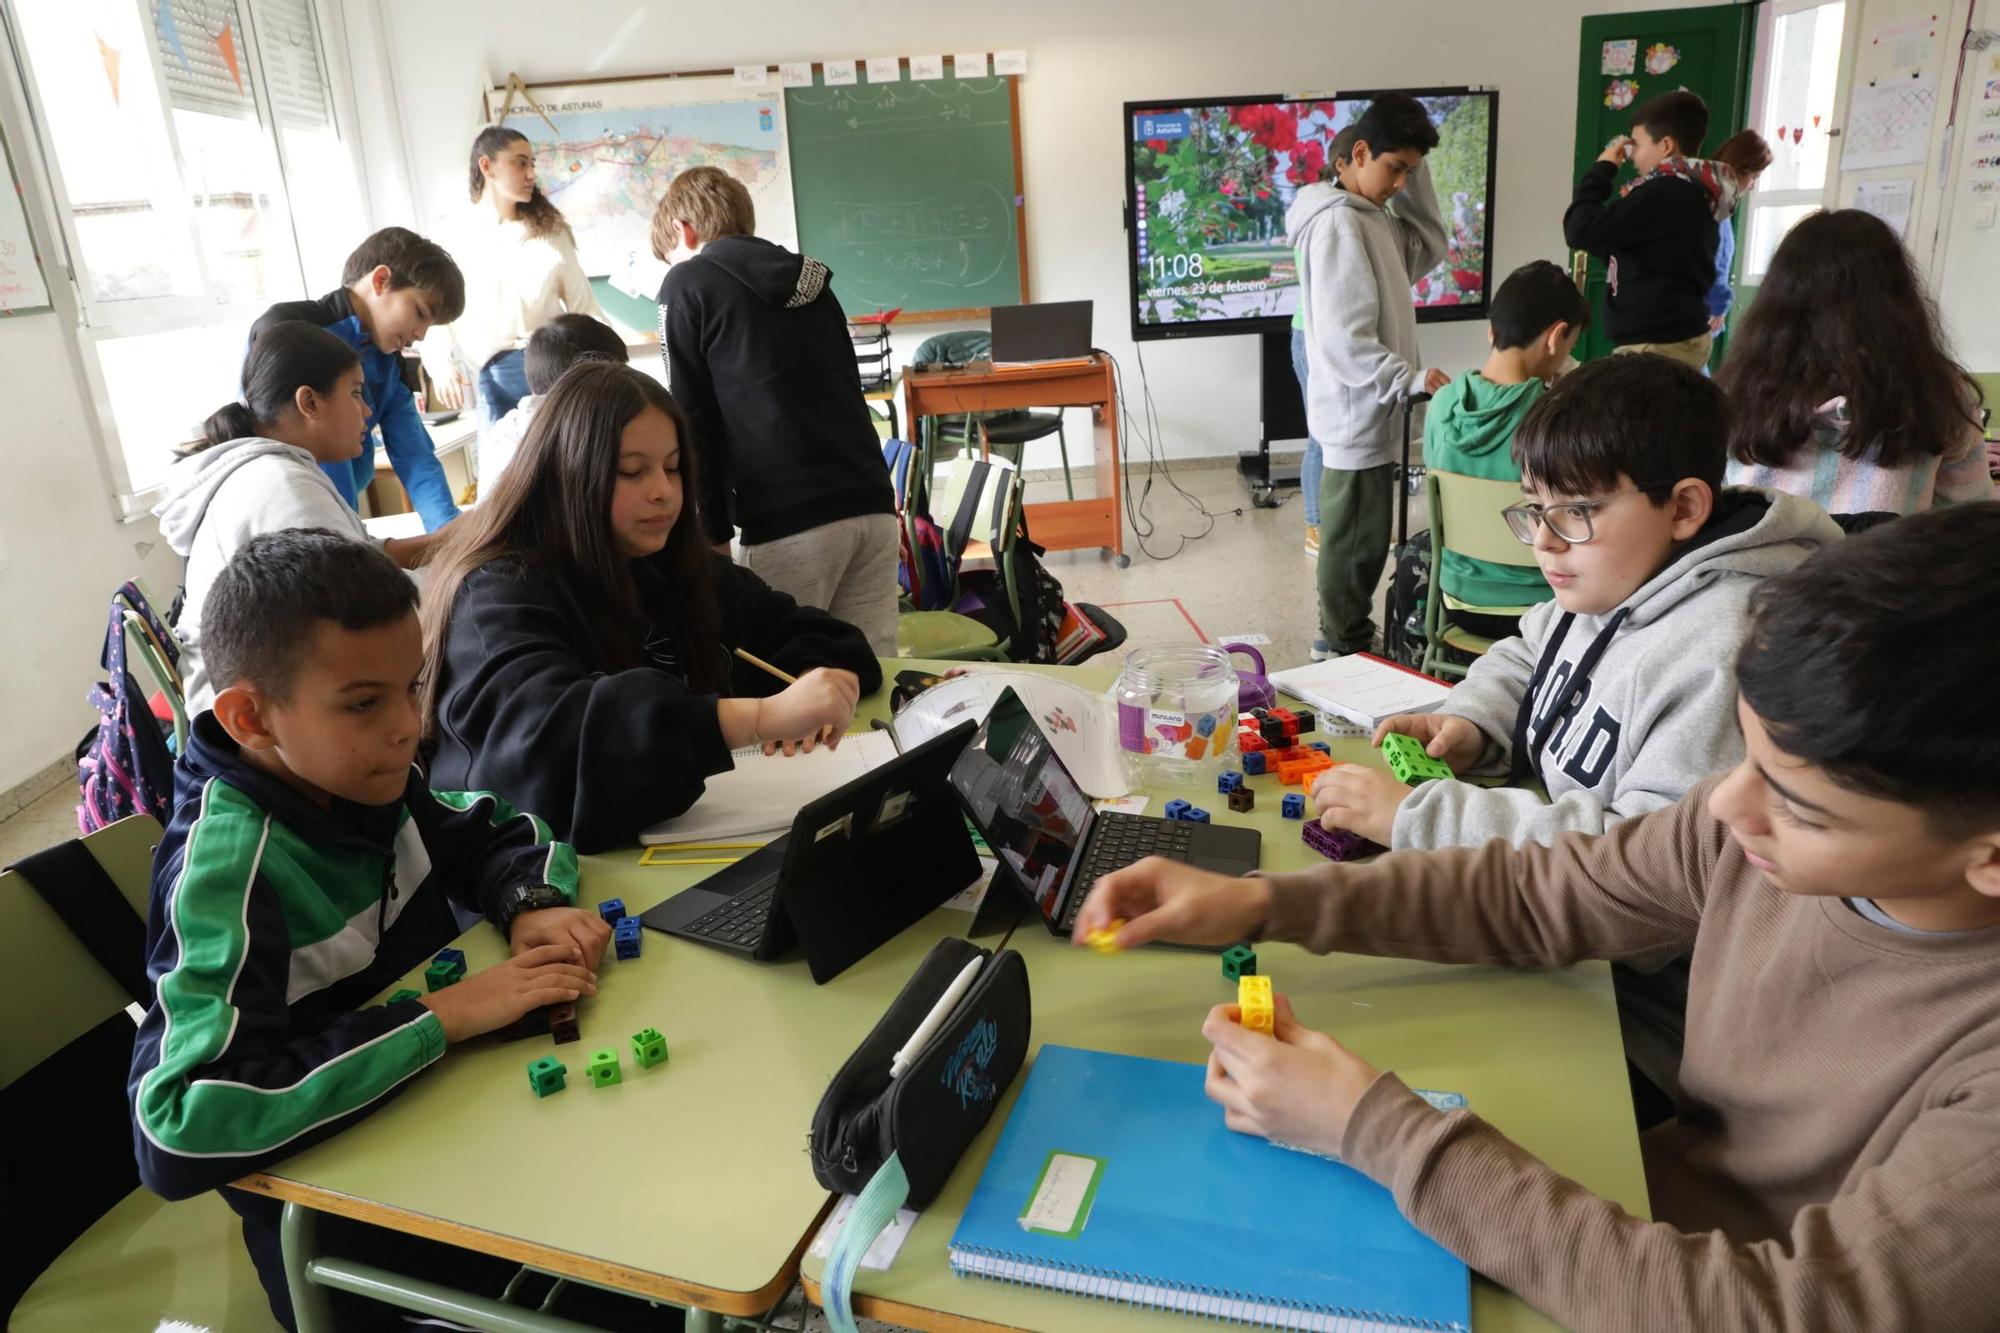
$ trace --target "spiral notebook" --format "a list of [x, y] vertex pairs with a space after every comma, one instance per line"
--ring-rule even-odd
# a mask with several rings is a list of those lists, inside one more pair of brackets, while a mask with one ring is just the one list
[[1269, 1328], [1324, 1330], [1470, 1330], [1470, 1280], [1468, 1267], [1405, 1220], [1388, 1191], [1349, 1167], [1230, 1130], [1203, 1091], [1204, 1067], [1046, 1044], [1041, 1050], [948, 1249], [953, 1271]]

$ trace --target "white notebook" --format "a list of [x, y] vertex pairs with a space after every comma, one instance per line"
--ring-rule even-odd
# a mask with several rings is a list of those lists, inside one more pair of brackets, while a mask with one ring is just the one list
[[819, 747], [809, 754], [765, 755], [757, 745], [733, 750], [734, 769], [708, 779], [703, 796], [685, 813], [641, 831], [641, 845], [674, 845], [759, 835], [775, 836], [789, 829], [799, 808], [892, 760], [897, 752], [889, 734], [874, 730], [845, 736], [836, 750]]
[[1269, 680], [1279, 689], [1323, 711], [1332, 713], [1372, 731], [1385, 718], [1396, 714], [1432, 711], [1448, 698], [1451, 687], [1444, 682], [1397, 666], [1371, 654], [1351, 654], [1320, 662], [1270, 673]]

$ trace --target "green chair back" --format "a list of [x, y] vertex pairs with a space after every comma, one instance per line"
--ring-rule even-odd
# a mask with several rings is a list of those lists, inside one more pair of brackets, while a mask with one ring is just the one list
[[1425, 673], [1462, 679], [1466, 669], [1446, 656], [1446, 646], [1477, 656], [1484, 653], [1493, 641], [1450, 625], [1444, 614], [1446, 608], [1500, 615], [1523, 615], [1529, 607], [1471, 607], [1447, 596], [1442, 587], [1443, 552], [1449, 550], [1468, 557], [1510, 567], [1538, 568], [1530, 547], [1517, 540], [1500, 512], [1520, 499], [1519, 482], [1472, 477], [1431, 468], [1425, 475], [1433, 548], [1425, 606], [1426, 647], [1420, 667]]

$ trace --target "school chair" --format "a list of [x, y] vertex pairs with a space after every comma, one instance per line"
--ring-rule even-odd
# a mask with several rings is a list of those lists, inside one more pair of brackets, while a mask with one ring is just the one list
[[[14, 1130], [5, 1136], [5, 1246], [0, 1258], [0, 1314], [14, 1333], [84, 1329], [153, 1329], [170, 1320], [205, 1329], [271, 1330], [277, 1327], [241, 1239], [240, 1221], [215, 1192], [171, 1203], [139, 1187], [125, 1087], [137, 1026], [127, 1006], [144, 1001], [144, 923], [152, 855], [162, 827], [148, 816], [133, 816], [0, 873], [0, 914], [9, 922], [10, 961], [0, 973], [0, 1120]], [[105, 925], [93, 948], [64, 922], [66, 917]]]
[[1021, 484], [1018, 469], [1001, 462], [962, 458], [952, 460], [934, 494], [935, 512], [952, 515], [943, 532], [945, 565], [957, 585], [951, 605], [961, 602], [965, 587], [958, 576], [964, 560], [990, 558], [995, 566], [991, 594], [1005, 598], [1005, 622], [1015, 628], [1005, 637], [981, 620], [949, 610], [906, 612], [898, 617], [898, 656], [934, 659], [1008, 661], [1013, 640], [1030, 629], [1020, 625], [1020, 591], [1015, 585], [1015, 550], [1022, 526]]
[[1496, 641], [1449, 622], [1446, 610], [1471, 614], [1520, 617], [1534, 605], [1493, 607], [1469, 604], [1444, 591], [1442, 584], [1443, 557], [1446, 550], [1490, 563], [1520, 568], [1539, 568], [1530, 549], [1515, 537], [1500, 512], [1520, 499], [1517, 482], [1472, 477], [1433, 469], [1427, 472], [1425, 482], [1433, 548], [1425, 604], [1426, 645], [1419, 669], [1427, 674], [1463, 679], [1467, 669], [1448, 657], [1447, 648], [1476, 657], [1484, 654]]
[[[1011, 448], [1011, 464], [1021, 468], [1026, 444], [1055, 433], [1058, 439], [1067, 498], [1075, 499], [1062, 410], [1041, 413], [1026, 409], [1007, 409], [931, 419], [923, 426], [932, 462], [977, 444], [982, 459], [997, 451], [1004, 459]], [[933, 335], [918, 346], [914, 359], [918, 363], [959, 365], [991, 357], [991, 334], [981, 329]]]

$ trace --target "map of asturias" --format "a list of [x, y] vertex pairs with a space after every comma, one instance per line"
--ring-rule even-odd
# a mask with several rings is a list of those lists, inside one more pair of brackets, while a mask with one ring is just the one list
[[576, 234], [580, 259], [587, 275], [612, 277], [618, 286], [651, 297], [660, 270], [650, 251], [650, 226], [654, 209], [675, 174], [703, 164], [723, 168], [749, 187], [756, 209], [758, 234], [791, 248], [797, 245], [781, 96], [694, 101], [678, 105], [606, 106], [597, 89], [577, 88], [575, 98], [536, 96], [548, 119], [516, 108], [505, 122], [528, 137], [535, 151], [537, 183], [566, 216]]

